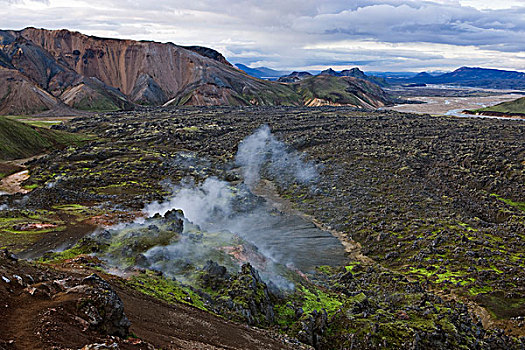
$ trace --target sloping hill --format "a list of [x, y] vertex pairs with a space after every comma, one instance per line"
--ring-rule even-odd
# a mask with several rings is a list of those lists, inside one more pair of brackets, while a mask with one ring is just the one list
[[59, 148], [67, 145], [84, 141], [87, 139], [85, 136], [74, 134], [32, 126], [21, 122], [16, 121], [6, 117], [0, 117], [0, 160], [9, 160], [30, 157], [44, 152], [53, 148]]
[[520, 98], [512, 101], [505, 102], [492, 106], [475, 110], [469, 111], [467, 112], [474, 114], [483, 115], [519, 117], [525, 117], [525, 96]]
[[305, 106], [320, 106], [324, 105], [343, 106], [349, 106], [371, 108], [377, 108], [382, 107], [391, 103], [390, 97], [377, 85], [368, 81], [352, 77], [340, 77], [328, 75], [319, 75], [301, 80], [291, 85], [294, 89], [300, 93], [303, 98]]
[[60, 104], [59, 100], [37, 85], [32, 81], [16, 70], [0, 67], [0, 114], [31, 114], [40, 112], [46, 110], [51, 109]]

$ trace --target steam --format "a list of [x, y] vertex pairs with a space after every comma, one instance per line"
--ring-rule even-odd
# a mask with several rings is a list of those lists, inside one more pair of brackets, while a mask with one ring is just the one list
[[256, 184], [260, 179], [262, 172], [267, 171], [270, 176], [277, 181], [283, 184], [287, 184], [291, 182], [297, 182], [305, 184], [313, 181], [317, 179], [318, 173], [314, 164], [303, 160], [302, 154], [290, 149], [282, 142], [278, 140], [272, 135], [268, 125], [263, 125], [252, 134], [244, 139], [239, 145], [236, 157], [236, 163], [242, 167], [242, 171], [245, 183], [250, 187]]
[[[304, 161], [302, 155], [290, 149], [271, 134], [269, 127], [265, 125], [243, 140], [239, 146], [235, 162], [240, 166], [245, 181], [236, 185], [210, 176], [201, 184], [185, 183], [172, 187], [172, 196], [164, 202], [153, 202], [144, 208], [147, 218], [124, 227], [116, 227], [98, 235], [118, 249], [112, 253], [117, 265], [119, 259], [133, 257], [138, 265], [162, 271], [169, 275], [184, 279], [185, 274], [211, 259], [231, 269], [237, 269], [242, 263], [250, 262], [259, 272], [264, 280], [284, 289], [294, 288], [287, 278], [291, 268], [307, 272], [316, 265], [339, 264], [344, 257], [344, 250], [336, 238], [298, 217], [288, 216], [276, 211], [261, 198], [254, 195], [250, 190], [264, 174], [283, 185], [293, 182], [307, 184], [317, 180], [318, 173], [314, 164]], [[179, 165], [198, 170], [198, 164], [207, 161], [182, 153], [174, 161]], [[134, 242], [127, 248], [123, 242]], [[137, 250], [143, 245], [147, 246], [146, 250]], [[173, 210], [182, 210], [175, 215]], [[177, 222], [182, 222], [182, 229]]]
[[198, 225], [203, 225], [213, 216], [227, 216], [231, 214], [231, 202], [233, 197], [233, 193], [226, 182], [218, 180], [217, 178], [207, 178], [201, 186], [175, 189], [176, 195], [166, 202], [162, 203], [155, 202], [146, 206], [144, 210], [150, 218], [156, 214], [164, 215], [167, 212], [173, 209], [181, 209], [188, 220]]

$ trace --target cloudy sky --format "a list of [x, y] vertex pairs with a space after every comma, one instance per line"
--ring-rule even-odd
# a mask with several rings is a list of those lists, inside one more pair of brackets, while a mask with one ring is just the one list
[[326, 0], [246, 0], [240, 1], [218, 0], [0, 0], [1, 29], [21, 29], [28, 26], [56, 29], [64, 28], [98, 36], [160, 41], [186, 45], [200, 45], [214, 48], [222, 52], [232, 63], [243, 63], [252, 67], [265, 66], [277, 69], [323, 69], [329, 67], [340, 69], [356, 66], [368, 71], [420, 71], [451, 70], [461, 66], [476, 66], [525, 71], [525, 0]]

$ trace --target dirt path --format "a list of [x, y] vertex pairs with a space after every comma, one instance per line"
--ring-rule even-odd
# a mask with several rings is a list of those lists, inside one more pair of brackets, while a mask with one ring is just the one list
[[130, 331], [157, 347], [165, 349], [243, 349], [263, 350], [292, 349], [305, 349], [307, 346], [287, 345], [273, 333], [228, 321], [198, 309], [180, 304], [167, 304], [138, 292], [123, 287], [118, 283], [111, 283], [123, 301], [126, 314], [132, 323]]
[[317, 227], [321, 230], [331, 233], [334, 237], [338, 238], [341, 243], [352, 260], [361, 262], [365, 264], [371, 264], [375, 263], [372, 259], [362, 254], [361, 245], [346, 234], [329, 228], [312, 216], [295, 209], [293, 203], [284, 198], [279, 195], [274, 184], [270, 181], [262, 179], [252, 191], [257, 195], [266, 199], [268, 203], [280, 211], [289, 214], [295, 215], [313, 223]]
[[17, 173], [11, 175], [1, 180], [0, 185], [0, 191], [10, 194], [20, 193], [25, 194], [31, 191], [21, 187], [21, 183], [29, 178], [29, 170], [24, 170]]
[[27, 294], [23, 294], [11, 301], [10, 310], [6, 324], [9, 325], [3, 335], [6, 341], [12, 344], [14, 349], [42, 349], [40, 338], [36, 334], [39, 321], [39, 314], [53, 306], [53, 302], [49, 300], [44, 300], [32, 297]]
[[47, 154], [41, 154], [29, 158], [19, 159], [14, 160], [5, 162], [2, 164], [11, 165], [23, 169], [23, 170], [8, 176], [4, 178], [0, 181], [0, 193], [9, 194], [21, 193], [25, 194], [31, 191], [22, 187], [21, 188], [21, 183], [29, 178], [29, 172], [27, 169], [26, 163], [32, 160], [40, 158]]

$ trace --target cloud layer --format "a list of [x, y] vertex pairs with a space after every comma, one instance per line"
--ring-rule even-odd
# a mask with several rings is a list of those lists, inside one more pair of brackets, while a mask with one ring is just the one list
[[0, 0], [0, 13], [3, 19], [2, 28], [19, 29], [28, 26], [44, 27], [49, 29], [68, 28], [95, 35], [125, 38], [169, 41], [185, 45], [194, 44], [212, 47], [224, 53], [229, 60], [254, 66], [261, 65], [282, 69], [319, 69], [331, 66], [342, 68], [357, 65], [366, 70], [426, 70], [450, 69], [465, 65], [521, 70], [525, 72], [525, 4], [518, 0], [495, 1], [481, 0], [334, 0], [321, 2], [310, 0], [247, 0], [241, 1], [213, 0], [160, 0], [153, 2], [145, 0], [40, 0]]

